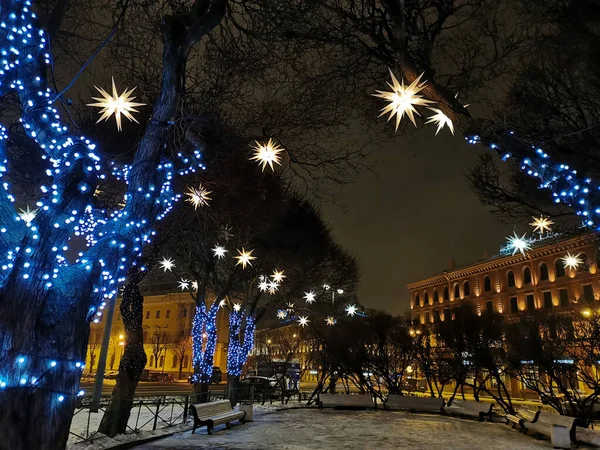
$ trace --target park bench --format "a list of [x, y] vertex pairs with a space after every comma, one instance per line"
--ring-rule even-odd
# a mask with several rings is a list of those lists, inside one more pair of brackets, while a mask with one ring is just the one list
[[512, 424], [512, 428], [516, 428], [518, 424], [518, 426], [520, 431], [524, 431], [524, 424], [526, 421], [531, 422], [535, 422], [540, 411], [535, 412], [527, 410], [522, 411], [516, 411], [515, 414], [506, 414], [505, 417], [507, 421], [507, 424]]
[[563, 448], [558, 441], [564, 442], [568, 439], [569, 443], [576, 441], [576, 426], [587, 427], [587, 421], [573, 417], [550, 413], [541, 411], [536, 413], [536, 411], [526, 410], [521, 413], [524, 419], [523, 426], [525, 432], [530, 431], [538, 434], [545, 435], [550, 437], [553, 445], [559, 448]]
[[390, 410], [402, 410], [409, 411], [412, 413], [423, 412], [438, 413], [442, 413], [444, 401], [442, 398], [418, 397], [405, 395], [389, 394], [383, 408]]
[[195, 404], [190, 405], [189, 409], [194, 419], [194, 422], [192, 434], [194, 434], [197, 428], [200, 427], [206, 426], [208, 434], [213, 434], [213, 430], [215, 426], [225, 424], [228, 429], [231, 422], [238, 419], [243, 423], [246, 413], [243, 411], [236, 411], [232, 409], [231, 404], [229, 400], [219, 401]]
[[487, 417], [489, 421], [492, 421], [492, 413], [493, 403], [480, 402], [464, 400], [453, 400], [450, 404], [443, 409], [447, 413], [461, 416], [474, 417], [482, 421]]
[[322, 409], [326, 407], [341, 408], [375, 408], [375, 404], [370, 395], [361, 394], [357, 395], [351, 394], [320, 394], [318, 400], [319, 409]]

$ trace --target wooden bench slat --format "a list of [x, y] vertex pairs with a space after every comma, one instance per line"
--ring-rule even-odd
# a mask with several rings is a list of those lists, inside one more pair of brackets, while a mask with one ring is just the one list
[[246, 414], [244, 411], [234, 411], [228, 399], [220, 401], [206, 403], [192, 404], [189, 409], [194, 419], [193, 434], [198, 427], [206, 426], [209, 434], [211, 434], [215, 425], [226, 424], [228, 428], [230, 422], [238, 419], [243, 422], [243, 420]]

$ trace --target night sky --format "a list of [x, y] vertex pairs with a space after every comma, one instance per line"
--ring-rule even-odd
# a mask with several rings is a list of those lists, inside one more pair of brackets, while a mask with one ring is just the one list
[[359, 287], [359, 300], [365, 307], [380, 308], [395, 314], [402, 314], [409, 306], [407, 284], [440, 272], [449, 267], [452, 257], [462, 266], [483, 257], [485, 250], [491, 255], [496, 254], [513, 228], [500, 222], [484, 207], [470, 190], [466, 176], [469, 164], [477, 152], [485, 149], [466, 144], [461, 136], [452, 136], [446, 128], [435, 137], [435, 127], [421, 126], [419, 131], [408, 136], [398, 137], [378, 151], [373, 173], [365, 173], [352, 185], [341, 188], [338, 200], [346, 206], [347, 212], [333, 205], [325, 205], [324, 211], [338, 240], [358, 259], [361, 271], [361, 281]]

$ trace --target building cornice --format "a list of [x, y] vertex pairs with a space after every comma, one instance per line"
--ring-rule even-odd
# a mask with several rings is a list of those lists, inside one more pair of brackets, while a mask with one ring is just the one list
[[454, 280], [511, 266], [515, 264], [522, 263], [553, 255], [558, 254], [596, 243], [597, 235], [593, 233], [588, 234], [541, 246], [528, 251], [524, 256], [520, 254], [516, 255], [503, 256], [487, 261], [480, 262], [456, 269], [445, 271], [441, 274], [408, 284], [407, 288], [411, 291], [436, 285]]

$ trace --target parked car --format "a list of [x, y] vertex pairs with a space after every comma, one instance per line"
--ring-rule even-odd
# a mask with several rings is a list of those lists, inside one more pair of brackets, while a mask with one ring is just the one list
[[149, 372], [148, 377], [148, 381], [153, 382], [174, 382], [174, 379], [172, 375], [167, 373], [155, 372]]
[[281, 387], [276, 378], [272, 378], [260, 376], [248, 376], [240, 381], [240, 390], [238, 394], [238, 400], [250, 400], [252, 396], [255, 399], [260, 399], [277, 398], [281, 397]]
[[[211, 377], [210, 384], [219, 384], [222, 380], [222, 373], [221, 369], [217, 366], [213, 366], [213, 371]], [[193, 375], [192, 375], [188, 377], [188, 383], [193, 384]]]

